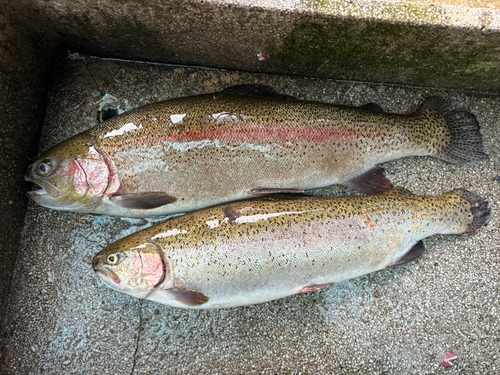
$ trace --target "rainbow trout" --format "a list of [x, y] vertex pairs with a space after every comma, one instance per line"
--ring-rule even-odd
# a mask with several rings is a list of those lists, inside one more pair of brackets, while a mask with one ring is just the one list
[[266, 86], [241, 85], [217, 93], [174, 99], [147, 105], [110, 119], [102, 124], [77, 135], [46, 151], [29, 168], [25, 179], [40, 185], [41, 189], [27, 193], [34, 201], [49, 208], [72, 211], [125, 216], [148, 216], [187, 212], [222, 203], [275, 193], [299, 193], [306, 189], [342, 184], [370, 194], [388, 191], [392, 186], [376, 164], [408, 156], [429, 155], [460, 165], [486, 159], [476, 117], [466, 109], [457, 107], [456, 100], [444, 97], [432, 97], [426, 100], [417, 112], [407, 115], [383, 113], [372, 106], [357, 108], [297, 100], [274, 92]]
[[260, 303], [296, 294], [320, 290], [339, 282], [410, 261], [418, 257], [424, 250], [422, 239], [433, 234], [473, 234], [489, 220], [491, 214], [484, 199], [467, 190], [455, 190], [438, 197], [415, 196], [406, 190], [399, 188], [379, 195], [338, 198], [312, 198], [286, 199], [266, 198], [230, 203], [181, 216], [138, 232], [109, 245], [93, 258], [93, 268], [101, 280], [112, 288], [136, 297], [182, 308], [225, 308]]

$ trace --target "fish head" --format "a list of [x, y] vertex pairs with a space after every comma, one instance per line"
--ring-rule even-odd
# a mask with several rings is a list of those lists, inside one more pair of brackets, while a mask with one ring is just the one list
[[116, 192], [119, 188], [120, 183], [116, 173], [116, 168], [110, 158], [103, 152], [93, 145], [90, 139], [84, 135], [77, 135], [44, 152], [37, 160], [28, 167], [25, 179], [38, 185], [40, 189], [28, 192], [28, 196], [37, 203], [48, 208], [81, 212], [91, 212], [107, 193]]
[[138, 298], [145, 298], [158, 287], [161, 287], [164, 282], [168, 281], [167, 274], [167, 264], [163, 257], [161, 252], [155, 244], [145, 241], [133, 241], [125, 238], [110, 245], [93, 257], [93, 268], [99, 278], [108, 286], [114, 289]]

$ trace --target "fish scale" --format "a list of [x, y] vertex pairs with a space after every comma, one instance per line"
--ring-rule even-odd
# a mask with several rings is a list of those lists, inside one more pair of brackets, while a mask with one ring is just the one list
[[[320, 290], [334, 283], [383, 269], [389, 266], [403, 264], [418, 257], [423, 251], [422, 239], [434, 234], [473, 234], [489, 220], [491, 213], [483, 199], [473, 193], [463, 190], [456, 190], [438, 197], [415, 196], [403, 189], [398, 188], [393, 191], [373, 196], [334, 198], [259, 199], [232, 203], [203, 210], [172, 219], [129, 236], [110, 245], [94, 257], [93, 266], [100, 278], [109, 286], [135, 296], [177, 307], [190, 308], [215, 308], [232, 307], [269, 301], [298, 293]], [[143, 249], [147, 249], [149, 256], [164, 267], [162, 278], [150, 279], [151, 283], [139, 285], [134, 275], [140, 273], [134, 260], [141, 256]], [[109, 256], [120, 260], [115, 264], [109, 264]]]
[[[487, 159], [476, 117], [466, 109], [458, 107], [455, 99], [440, 97], [429, 97], [418, 111], [406, 115], [383, 113], [372, 106], [359, 108], [296, 100], [260, 86], [242, 85], [216, 93], [173, 99], [147, 105], [115, 117], [46, 151], [30, 166], [26, 179], [43, 187], [29, 194], [38, 203], [56, 209], [126, 216], [151, 216], [187, 212], [218, 204], [274, 193], [300, 192], [339, 183], [370, 195], [385, 191], [392, 187], [377, 164], [408, 156], [433, 156], [460, 165]], [[75, 160], [91, 160], [82, 164], [93, 173], [70, 174], [65, 167]], [[105, 174], [109, 176], [107, 188], [91, 194], [91, 187], [105, 183], [96, 179]]]

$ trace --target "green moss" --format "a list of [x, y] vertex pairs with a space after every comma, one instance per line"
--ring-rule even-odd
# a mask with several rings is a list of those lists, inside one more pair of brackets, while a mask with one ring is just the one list
[[[491, 83], [499, 83], [500, 53], [500, 41], [492, 35], [473, 35], [476, 31], [439, 27], [419, 26], [397, 23], [316, 18], [307, 18], [298, 23], [280, 46], [270, 50], [271, 60], [261, 66], [264, 72], [340, 79], [382, 81], [397, 83], [454, 86], [463, 87], [465, 83], [474, 86], [481, 82], [491, 87]], [[474, 42], [482, 39], [482, 43]]]

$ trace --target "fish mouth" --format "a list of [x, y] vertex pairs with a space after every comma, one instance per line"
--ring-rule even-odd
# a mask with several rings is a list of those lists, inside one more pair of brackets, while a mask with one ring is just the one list
[[26, 193], [29, 198], [33, 198], [39, 196], [45, 195], [49, 195], [46, 190], [42, 187], [43, 188], [32, 190], [31, 190]]
[[43, 181], [39, 179], [30, 177], [29, 175], [25, 175], [24, 178], [26, 181], [31, 182], [34, 186], [40, 188], [27, 192], [28, 197], [33, 199], [37, 197], [44, 196], [49, 196], [55, 198], [57, 198], [61, 193], [58, 188], [57, 188], [52, 184], [46, 181]]
[[96, 264], [93, 268], [98, 277], [107, 285], [115, 289], [116, 289], [118, 284], [120, 284], [121, 280], [120, 279], [116, 274], [116, 273], [106, 268], [104, 268]]

